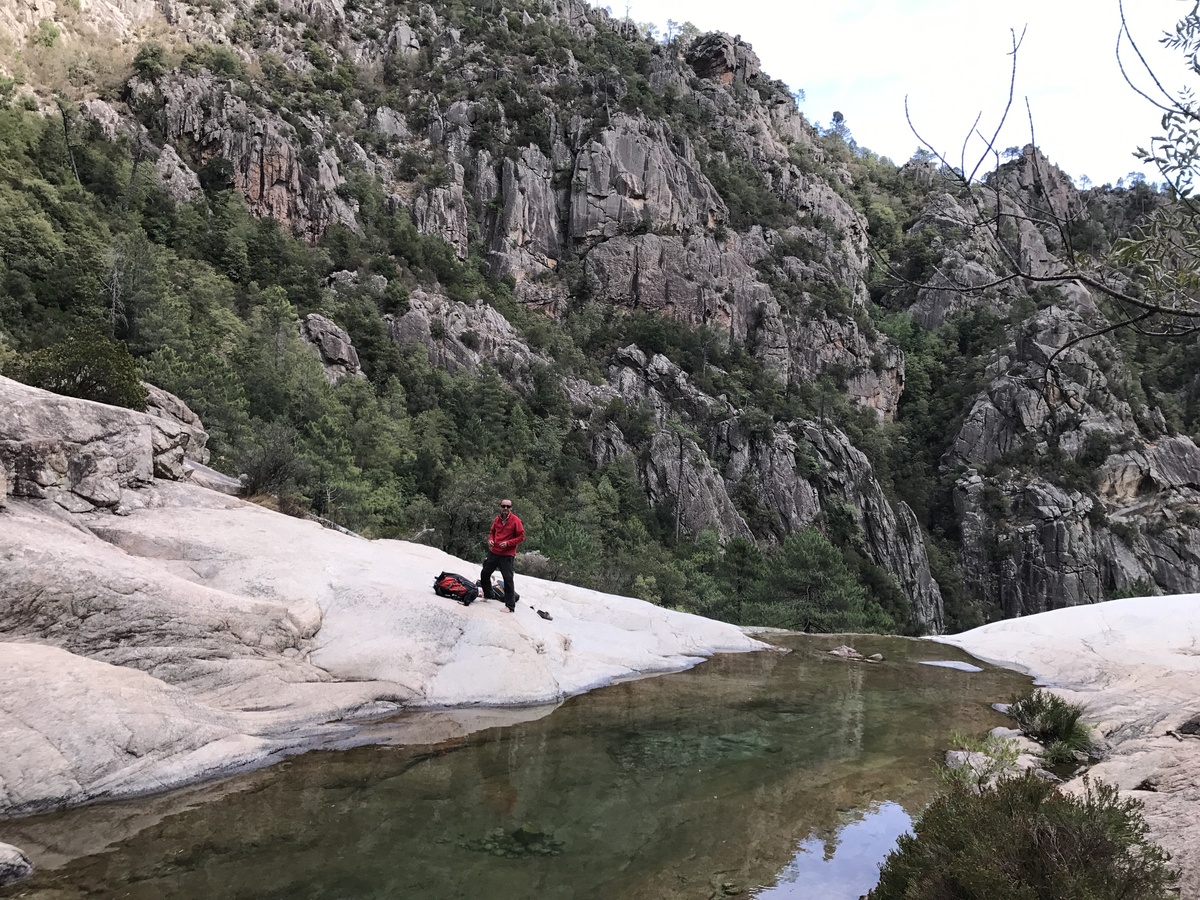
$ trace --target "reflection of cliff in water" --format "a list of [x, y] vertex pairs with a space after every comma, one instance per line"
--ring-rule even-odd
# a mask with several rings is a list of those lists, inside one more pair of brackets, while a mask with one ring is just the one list
[[[131, 898], [441, 898], [693, 898], [732, 885], [747, 891], [774, 884], [818, 841], [834, 846], [846, 827], [886, 801], [916, 813], [935, 787], [934, 766], [951, 730], [978, 731], [1001, 721], [987, 704], [1006, 698], [1028, 682], [1017, 675], [991, 670], [976, 674], [916, 665], [928, 645], [903, 639], [855, 638], [860, 649], [885, 653], [885, 663], [869, 664], [830, 658], [824, 651], [839, 640], [795, 636], [789, 653], [721, 656], [686, 673], [627, 683], [572, 699], [548, 717], [423, 747], [373, 747], [313, 753], [213, 788], [189, 791], [171, 814], [151, 816], [149, 827], [110, 850], [38, 875], [21, 896], [59, 899], [116, 894]], [[26, 821], [9, 834], [29, 850], [55, 841], [55, 829], [75, 831], [111, 819], [111, 806]], [[130, 813], [170, 803], [167, 797], [123, 805]]]

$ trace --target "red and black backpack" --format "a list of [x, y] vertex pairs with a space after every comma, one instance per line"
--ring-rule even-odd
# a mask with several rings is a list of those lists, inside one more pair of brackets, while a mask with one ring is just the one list
[[434, 580], [433, 588], [436, 594], [456, 600], [464, 605], [469, 605], [478, 597], [480, 592], [475, 582], [455, 573], [442, 572]]

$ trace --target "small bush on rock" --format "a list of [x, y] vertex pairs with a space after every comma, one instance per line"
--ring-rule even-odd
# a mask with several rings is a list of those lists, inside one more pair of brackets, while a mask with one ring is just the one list
[[1019, 750], [1016, 741], [990, 734], [981, 740], [976, 740], [956, 731], [951, 733], [951, 744], [957, 749], [947, 755], [947, 764], [939, 770], [940, 778], [956, 786], [977, 793], [992, 785], [1001, 778], [1011, 776], [1017, 769]]
[[1092, 730], [1080, 720], [1083, 713], [1082, 707], [1070, 703], [1047, 691], [1036, 690], [1026, 696], [1014, 699], [1009, 705], [1009, 714], [1016, 719], [1023, 733], [1047, 748], [1047, 761], [1051, 763], [1069, 761], [1073, 751], [1087, 751], [1092, 745]]
[[1059, 794], [1054, 785], [1029, 774], [1005, 779], [977, 794], [959, 784], [931, 804], [920, 817], [912, 835], [904, 835], [882, 866], [880, 883], [867, 896], [869, 900], [1055, 900], [1075, 898], [1095, 900], [1163, 900], [1177, 876], [1167, 865], [1168, 854], [1148, 839], [1139, 801], [1120, 798], [1116, 787], [1084, 780], [1083, 796]]

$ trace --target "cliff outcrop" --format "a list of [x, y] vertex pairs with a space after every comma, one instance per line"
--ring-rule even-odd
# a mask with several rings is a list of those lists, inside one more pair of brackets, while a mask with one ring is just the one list
[[[966, 581], [971, 593], [1005, 616], [1018, 616], [1136, 594], [1194, 591], [1197, 574], [1196, 485], [1200, 451], [1188, 435], [1172, 434], [1161, 408], [1146, 394], [1098, 298], [1077, 282], [1029, 292], [1019, 280], [1001, 278], [1007, 258], [1019, 260], [1021, 268], [1040, 276], [1065, 270], [1053, 249], [1062, 237], [1006, 208], [1014, 223], [1002, 250], [993, 232], [978, 226], [976, 208], [939, 193], [913, 226], [938, 232], [940, 263], [925, 285], [911, 293], [910, 315], [933, 328], [962, 313], [998, 316], [1004, 338], [991, 349], [982, 390], [973, 396], [941, 462], [944, 477], [951, 479]], [[1036, 198], [1061, 216], [1089, 225], [1083, 199], [1065, 176], [1036, 151], [1031, 148], [993, 177], [1000, 191], [984, 195], [1008, 203], [1034, 192], [1034, 181], [1047, 187]], [[996, 285], [979, 291], [963, 287]]]

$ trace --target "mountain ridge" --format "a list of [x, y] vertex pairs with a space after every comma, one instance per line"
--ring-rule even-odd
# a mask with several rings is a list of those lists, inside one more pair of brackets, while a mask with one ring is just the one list
[[[1104, 338], [1066, 357], [1074, 367], [1055, 398], [1036, 387], [1049, 353], [1104, 314], [1084, 288], [982, 287], [992, 281], [1001, 249], [974, 228], [972, 207], [927, 159], [897, 167], [805, 122], [786, 86], [767, 77], [748, 43], [718, 32], [658, 45], [624, 22], [580, 3], [164, 3], [84, 6], [77, 11], [7, 5], [15, 36], [48, 72], [58, 42], [80, 45], [72, 22], [139, 23], [171, 41], [126, 41], [123, 77], [107, 91], [77, 72], [79, 105], [30, 101], [61, 120], [67, 161], [92, 128], [127, 153], [108, 178], [111, 238], [94, 252], [108, 286], [74, 309], [103, 319], [139, 360], [143, 375], [199, 408], [223, 464], [243, 469], [299, 446], [306, 471], [265, 487], [297, 492], [323, 514], [378, 533], [429, 529], [442, 548], [461, 551], [457, 505], [484, 516], [478, 484], [531, 496], [535, 540], [560, 574], [705, 613], [771, 625], [935, 632], [1070, 602], [1093, 602], [1130, 590], [1184, 591], [1195, 585], [1200, 537], [1188, 516], [1200, 498], [1185, 477], [1162, 476], [1156, 453], [1191, 461], [1190, 414], [1163, 418], [1164, 391], [1148, 392], [1118, 343]], [[319, 403], [293, 330], [313, 312], [344, 328], [376, 397], [368, 404], [340, 383]], [[1032, 148], [995, 174], [1014, 193], [1047, 171], [1062, 209], [1083, 210], [1102, 243], [1146, 191], [1080, 194]], [[193, 288], [125, 290], [164, 249], [215, 268], [233, 299], [201, 299]], [[1056, 237], [1023, 221], [1012, 235], [1023, 258], [1054, 267]], [[0, 322], [20, 354], [36, 353], [48, 334], [10, 306]], [[523, 460], [495, 460], [497, 434], [553, 466], [558, 483], [539, 481]], [[728, 547], [750, 541], [752, 603], [728, 596], [739, 578]], [[371, 426], [400, 446], [369, 461], [358, 444]], [[836, 577], [814, 588], [794, 589], [819, 559], [836, 560]], [[598, 559], [603, 531], [621, 534], [623, 565]], [[270, 221], [313, 247], [312, 255], [269, 230]], [[982, 286], [972, 295], [945, 280], [948, 271]], [[667, 550], [652, 562], [636, 549], [649, 538]], [[442, 404], [453, 390], [475, 392], [474, 401]], [[232, 384], [219, 403], [208, 393], [214, 383]], [[273, 361], [259, 351], [267, 337], [279, 348]]]

